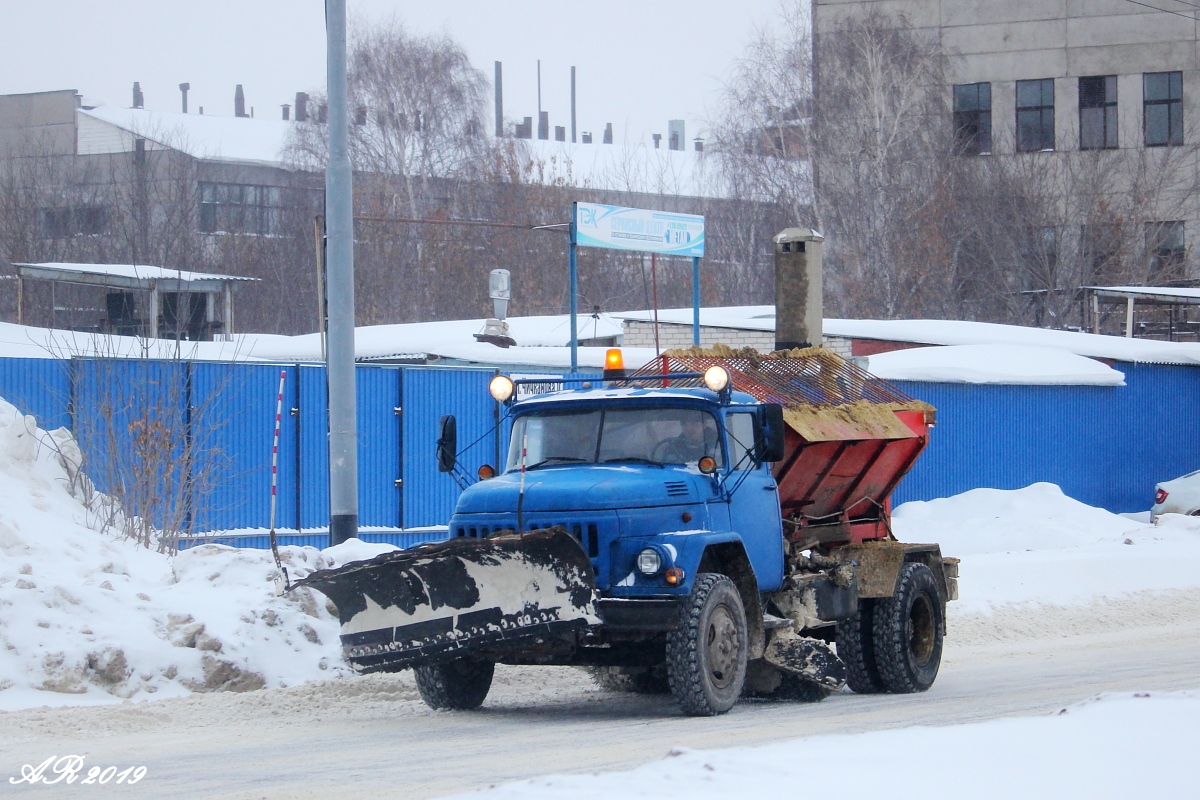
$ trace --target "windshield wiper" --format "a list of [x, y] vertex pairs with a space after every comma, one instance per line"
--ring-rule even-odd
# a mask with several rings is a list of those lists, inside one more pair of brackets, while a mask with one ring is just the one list
[[627, 456], [607, 459], [601, 463], [615, 463], [624, 462], [645, 464], [663, 467], [664, 463], [647, 458], [636, 456]]
[[552, 456], [527, 466], [526, 469], [534, 469], [542, 466], [555, 464], [568, 463], [585, 463], [586, 459], [576, 457], [564, 456]]

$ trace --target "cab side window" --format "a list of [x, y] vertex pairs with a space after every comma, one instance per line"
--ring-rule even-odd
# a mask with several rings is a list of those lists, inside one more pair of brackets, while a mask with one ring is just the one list
[[756, 465], [751, 457], [755, 439], [755, 415], [751, 413], [731, 413], [726, 416], [726, 430], [729, 448], [729, 463], [736, 469], [753, 469]]

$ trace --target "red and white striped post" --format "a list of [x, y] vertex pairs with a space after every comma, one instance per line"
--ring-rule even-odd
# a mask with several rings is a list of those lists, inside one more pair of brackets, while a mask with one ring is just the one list
[[282, 585], [280, 589], [290, 588], [290, 582], [286, 568], [282, 565], [279, 555], [275, 531], [278, 471], [278, 456], [284, 388], [287, 373], [286, 369], [280, 372], [271, 460], [271, 482], [269, 540], [276, 565], [282, 575]]
[[286, 370], [282, 370], [280, 376], [274, 431], [271, 464], [270, 528], [272, 534], [275, 530], [278, 468], [278, 453], [280, 436], [284, 386], [286, 378]]

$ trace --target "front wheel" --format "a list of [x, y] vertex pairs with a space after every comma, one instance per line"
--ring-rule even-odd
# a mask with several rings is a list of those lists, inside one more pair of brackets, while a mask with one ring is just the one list
[[932, 571], [925, 564], [907, 563], [902, 567], [893, 597], [878, 601], [874, 613], [873, 628], [876, 661], [880, 678], [890, 692], [897, 693], [923, 692], [932, 686], [939, 670], [943, 646], [944, 622], [944, 604]]
[[736, 587], [728, 577], [713, 573], [701, 573], [697, 577], [690, 595], [680, 612], [680, 620], [675, 630], [668, 634], [666, 647], [668, 676], [671, 691], [686, 715], [693, 716], [712, 716], [727, 712], [737, 701], [742, 691], [747, 669], [747, 624], [744, 608]]
[[488, 694], [493, 678], [495, 666], [494, 662], [460, 658], [451, 661], [414, 668], [417, 687], [424, 702], [431, 708], [437, 710], [444, 709], [463, 710], [474, 709], [480, 706]]

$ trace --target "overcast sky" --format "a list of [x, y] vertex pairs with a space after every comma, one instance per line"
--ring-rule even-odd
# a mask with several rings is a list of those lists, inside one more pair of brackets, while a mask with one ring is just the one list
[[[778, 16], [779, 0], [614, 0], [586, 3], [563, 0], [433, 0], [429, 1], [348, 0], [351, 16], [368, 21], [394, 15], [415, 33], [448, 33], [465, 47], [473, 63], [491, 79], [494, 61], [503, 61], [505, 113], [508, 118], [536, 117], [537, 107], [536, 61], [542, 61], [542, 106], [553, 125], [569, 125], [569, 70], [577, 66], [578, 129], [598, 133], [611, 121], [619, 140], [666, 131], [667, 119], [686, 119], [688, 139], [697, 135], [699, 118], [713, 105], [720, 83], [757, 28], [769, 25]], [[133, 81], [140, 81], [148, 109], [179, 111], [179, 82], [190, 82], [189, 110], [204, 106], [205, 113], [232, 116], [235, 84], [241, 83], [256, 116], [279, 119], [281, 104], [293, 102], [295, 92], [324, 87], [325, 67], [323, 2], [308, 0], [106, 0], [5, 0], [0, 25], [0, 94], [76, 88], [90, 100], [129, 106]]]

